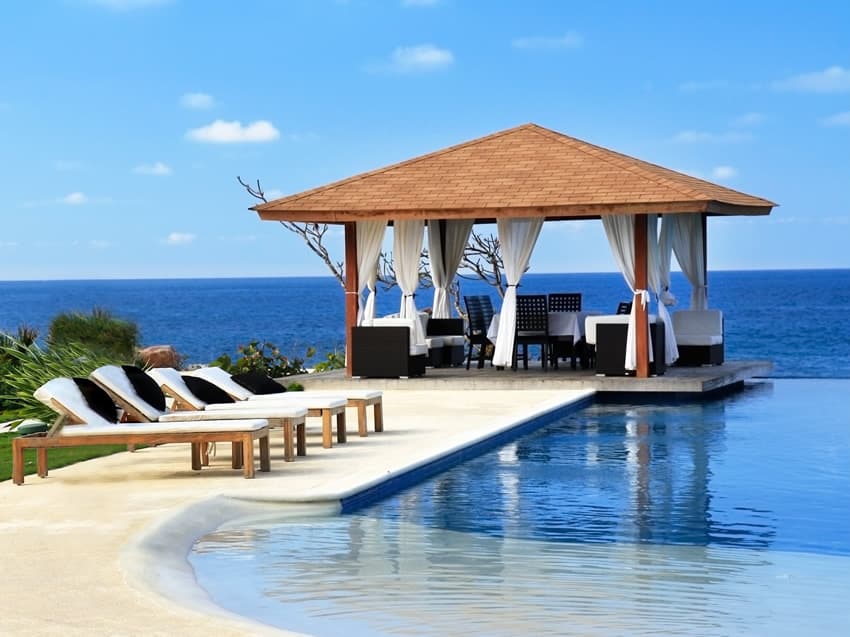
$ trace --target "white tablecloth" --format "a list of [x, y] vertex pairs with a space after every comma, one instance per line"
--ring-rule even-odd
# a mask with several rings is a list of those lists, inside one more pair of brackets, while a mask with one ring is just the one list
[[[598, 313], [592, 312], [583, 312], [548, 312], [548, 318], [549, 336], [572, 336], [574, 344], [584, 337], [585, 333], [585, 318]], [[495, 342], [498, 334], [500, 313], [495, 313], [488, 328], [487, 337], [491, 342]]]

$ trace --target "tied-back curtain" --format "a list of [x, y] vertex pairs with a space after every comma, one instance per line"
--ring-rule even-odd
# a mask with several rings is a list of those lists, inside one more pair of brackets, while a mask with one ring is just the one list
[[[375, 314], [375, 302], [378, 262], [386, 228], [386, 221], [382, 220], [356, 222], [356, 231], [358, 278], [358, 295], [359, 307], [357, 325], [371, 324]], [[365, 305], [362, 304], [362, 293], [365, 288], [369, 290]]]
[[[601, 219], [615, 260], [627, 284], [634, 296], [628, 326], [624, 368], [628, 370], [635, 370], [637, 366], [636, 343], [636, 319], [637, 301], [645, 308], [649, 295], [647, 290], [635, 290], [634, 254], [635, 236], [635, 215], [604, 215]], [[652, 348], [650, 343], [650, 360], [652, 357]]]
[[[428, 231], [429, 257], [431, 275], [434, 287], [434, 295], [432, 307], [432, 318], [451, 318], [447, 288], [455, 276], [473, 226], [473, 220], [428, 220]], [[445, 243], [442, 239], [441, 224], [445, 229]]]
[[543, 224], [543, 218], [529, 218], [525, 219], [497, 219], [497, 225], [499, 242], [501, 246], [507, 282], [507, 289], [501, 306], [499, 328], [493, 356], [493, 365], [499, 367], [510, 367], [513, 362], [516, 320], [516, 288], [528, 266], [530, 257]]
[[700, 213], [670, 214], [664, 218], [671, 220], [672, 247], [682, 270], [692, 286], [691, 301], [691, 309], [698, 310], [707, 309], [707, 297], [704, 246], [702, 219]]
[[424, 220], [404, 220], [394, 222], [394, 238], [393, 259], [396, 276], [402, 295], [399, 316], [403, 318], [414, 318], [414, 335], [416, 344], [425, 342], [424, 330], [418, 317], [414, 298], [419, 282], [419, 266], [424, 236]]
[[[679, 356], [671, 318], [666, 306], [661, 297], [664, 286], [662, 282], [664, 265], [658, 238], [658, 215], [649, 215], [647, 231], [648, 235], [648, 286], [655, 295], [659, 320], [663, 321], [665, 336], [665, 363], [670, 366]], [[669, 257], [667, 263], [667, 279], [669, 282]]]

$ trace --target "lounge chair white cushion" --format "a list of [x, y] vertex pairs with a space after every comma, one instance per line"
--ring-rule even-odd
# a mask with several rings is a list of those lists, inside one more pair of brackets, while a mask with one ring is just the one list
[[302, 405], [293, 404], [288, 406], [274, 405], [259, 405], [252, 408], [245, 404], [246, 408], [235, 408], [231, 405], [221, 405], [226, 409], [216, 410], [186, 411], [180, 411], [167, 414], [161, 417], [159, 422], [168, 423], [182, 421], [214, 421], [218, 419], [236, 420], [261, 418], [270, 420], [286, 418], [302, 418], [307, 416], [307, 408]]
[[344, 396], [333, 394], [318, 395], [307, 392], [294, 392], [274, 395], [277, 400], [270, 400], [257, 401], [251, 400], [232, 403], [208, 404], [204, 410], [218, 412], [224, 410], [242, 411], [261, 408], [271, 408], [284, 409], [303, 406], [309, 409], [319, 409], [336, 408], [346, 406], [347, 400]]
[[[57, 412], [83, 424], [77, 425], [69, 425], [61, 429], [59, 435], [86, 435], [132, 433], [147, 434], [182, 432], [190, 433], [212, 431], [254, 431], [268, 426], [267, 420], [249, 414], [239, 415], [239, 420], [224, 420], [224, 415], [209, 415], [202, 425], [179, 418], [172, 418], [175, 414], [169, 415], [167, 425], [156, 423], [113, 423], [104, 419], [89, 407], [75, 382], [70, 378], [54, 378], [35, 390], [34, 395], [38, 400]], [[302, 408], [300, 416], [307, 413]]]
[[246, 400], [254, 395], [252, 392], [232, 380], [231, 375], [219, 367], [212, 366], [208, 367], [203, 367], [187, 372], [188, 374], [202, 378], [216, 385], [226, 392], [236, 400]]
[[[303, 391], [290, 392], [284, 395], [293, 397], [293, 399], [298, 396], [323, 396], [344, 397], [348, 399], [361, 400], [373, 400], [378, 398], [382, 398], [382, 391], [365, 389], [347, 389], [330, 390], [322, 390], [310, 389]], [[249, 402], [255, 403], [279, 398], [282, 394], [267, 394], [263, 395], [252, 395]]]
[[90, 374], [91, 378], [100, 384], [113, 394], [136, 409], [149, 421], [156, 421], [167, 412], [157, 409], [139, 397], [123, 369], [114, 365], [106, 365], [95, 370]]
[[721, 310], [681, 310], [673, 313], [672, 318], [673, 326], [677, 344], [689, 346], [705, 346], [723, 344], [723, 316]]
[[34, 393], [35, 398], [58, 413], [65, 415], [77, 422], [86, 423], [92, 428], [97, 427], [114, 426], [115, 424], [105, 419], [89, 407], [82, 393], [76, 383], [70, 378], [54, 378], [41, 386]]
[[268, 421], [263, 419], [225, 420], [218, 419], [204, 420], [198, 419], [198, 422], [191, 422], [184, 420], [170, 420], [166, 423], [126, 423], [116, 424], [110, 423], [106, 426], [88, 424], [84, 425], [68, 425], [62, 428], [58, 435], [62, 436], [76, 436], [114, 434], [157, 434], [180, 433], [204, 433], [226, 431], [253, 431], [260, 430], [268, 426]]
[[164, 392], [171, 393], [182, 402], [189, 405], [192, 409], [201, 410], [208, 404], [196, 396], [188, 387], [179, 372], [172, 368], [153, 368], [146, 370], [146, 373], [154, 379]]

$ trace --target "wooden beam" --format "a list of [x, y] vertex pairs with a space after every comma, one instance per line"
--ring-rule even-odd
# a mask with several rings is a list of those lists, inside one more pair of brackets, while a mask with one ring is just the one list
[[701, 216], [702, 232], [703, 265], [704, 269], [704, 286], [705, 284], [704, 292], [706, 300], [706, 307], [708, 307], [708, 283], [707, 250], [707, 214], [703, 213]]
[[[636, 215], [634, 227], [635, 277], [635, 290], [647, 290], [648, 247], [647, 234], [648, 220], [646, 215]], [[648, 321], [647, 310], [639, 296], [635, 296], [634, 300], [636, 315], [636, 355], [637, 359], [636, 378], [649, 378], [649, 364]]]
[[355, 222], [346, 222], [344, 227], [345, 255], [344, 259], [345, 277], [345, 323], [346, 345], [346, 375], [350, 377], [352, 373], [353, 355], [351, 345], [353, 328], [356, 324], [359, 304], [357, 239]]

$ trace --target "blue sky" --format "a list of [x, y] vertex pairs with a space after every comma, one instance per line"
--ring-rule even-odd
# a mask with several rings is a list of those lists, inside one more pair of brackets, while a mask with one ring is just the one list
[[[256, 180], [272, 195], [288, 194], [528, 122], [779, 202], [771, 217], [709, 220], [709, 266], [716, 269], [850, 267], [850, 3], [716, 2], [511, 2], [459, 0], [292, 0], [288, 1], [112, 0], [8, 0], [0, 24], [0, 190], [0, 280], [82, 278], [325, 275], [328, 270], [297, 238], [246, 209], [255, 202], [237, 185], [236, 176]], [[598, 221], [546, 224], [531, 263], [531, 272], [610, 271], [615, 267]], [[332, 231], [331, 246], [341, 256], [341, 231]]]

